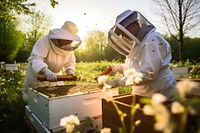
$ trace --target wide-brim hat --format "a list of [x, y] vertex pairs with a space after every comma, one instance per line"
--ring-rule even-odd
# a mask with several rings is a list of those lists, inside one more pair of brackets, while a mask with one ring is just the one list
[[78, 29], [75, 23], [74, 23], [70, 21], [66, 21], [60, 29], [56, 29], [50, 30], [48, 35], [49, 37], [49, 39], [57, 39], [70, 40], [74, 41], [81, 42], [81, 40], [79, 36], [77, 35]]

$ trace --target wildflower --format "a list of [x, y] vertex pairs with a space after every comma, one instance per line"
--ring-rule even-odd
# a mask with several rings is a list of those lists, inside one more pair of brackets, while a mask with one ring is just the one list
[[135, 125], [139, 125], [141, 122], [141, 120], [137, 120], [136, 122], [135, 120]]
[[152, 106], [150, 105], [145, 105], [143, 108], [143, 110], [144, 114], [149, 115], [154, 115], [155, 113], [155, 112]]
[[163, 131], [165, 133], [170, 133], [174, 130], [173, 125], [170, 121], [170, 114], [166, 107], [162, 104], [165, 100], [166, 102], [166, 97], [160, 94], [161, 93], [157, 93], [153, 95], [151, 101], [151, 105], [145, 105], [143, 108], [144, 114], [148, 115], [152, 115], [152, 116], [154, 115], [156, 122], [154, 125], [154, 128], [159, 131]]
[[111, 133], [111, 129], [109, 128], [105, 128], [101, 129], [100, 133]]
[[135, 109], [139, 109], [140, 105], [140, 104], [137, 103], [134, 107]]
[[185, 107], [180, 104], [180, 103], [176, 101], [172, 103], [172, 108], [171, 106], [172, 113], [176, 114], [179, 113], [183, 113], [185, 111]]
[[159, 104], [167, 100], [165, 96], [159, 93], [155, 93], [152, 97], [151, 103], [154, 105]]
[[190, 113], [190, 114], [194, 115], [196, 112], [193, 106], [193, 104], [197, 103], [198, 102], [194, 100], [196, 99], [188, 99], [186, 98], [186, 94], [192, 90], [192, 89], [197, 88], [198, 88], [198, 84], [195, 82], [184, 80], [186, 81], [182, 81], [178, 82], [176, 87], [177, 87], [179, 97], [178, 101], [185, 107], [186, 112]]
[[80, 122], [77, 116], [71, 115], [70, 116], [62, 118], [60, 121], [60, 126], [64, 126], [66, 128], [66, 132], [68, 133], [72, 133], [75, 127], [75, 125], [80, 125]]
[[198, 86], [198, 84], [194, 82], [188, 81], [181, 81], [177, 83], [176, 87], [180, 96], [181, 99], [184, 100], [186, 99], [186, 94], [192, 90], [193, 88], [197, 88]]
[[154, 107], [155, 111], [155, 118], [156, 122], [154, 126], [156, 130], [163, 131], [161, 130], [165, 131], [170, 130], [169, 127], [170, 129], [170, 115], [168, 111], [164, 105], [160, 104], [158, 105], [156, 105], [155, 109]]

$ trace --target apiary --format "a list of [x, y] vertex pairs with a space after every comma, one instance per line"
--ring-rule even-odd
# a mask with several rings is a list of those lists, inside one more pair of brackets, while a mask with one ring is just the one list
[[[55, 129], [60, 127], [60, 119], [67, 116], [72, 115], [77, 115], [80, 121], [85, 119], [86, 117], [97, 118], [102, 115], [102, 98], [106, 92], [103, 92], [100, 86], [99, 85], [89, 84], [77, 84], [75, 85], [68, 85], [60, 86], [48, 87], [34, 88], [36, 89], [29, 88], [28, 93], [28, 107], [30, 111], [28, 111], [34, 113], [37, 118], [42, 122], [42, 124], [50, 130]], [[112, 95], [118, 95], [118, 89], [116, 89], [118, 88], [112, 89]], [[101, 129], [101, 125], [102, 121], [98, 119], [98, 125]]]

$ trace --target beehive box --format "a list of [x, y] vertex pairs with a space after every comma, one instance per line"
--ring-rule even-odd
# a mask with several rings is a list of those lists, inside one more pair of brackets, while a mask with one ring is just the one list
[[25, 106], [25, 112], [26, 118], [30, 121], [28, 121], [25, 123], [29, 122], [33, 125], [30, 126], [34, 126], [34, 131], [32, 132], [36, 132], [37, 131], [39, 133], [51, 133], [51, 131], [47, 129], [45, 125], [43, 125], [43, 124], [31, 110], [29, 107], [30, 106]]
[[[47, 87], [32, 89], [30, 88], [28, 91], [28, 105], [33, 113], [38, 117], [47, 128], [51, 130], [52, 129], [59, 128], [60, 119], [66, 116], [73, 115], [74, 115], [78, 116], [79, 120], [84, 120], [86, 116], [87, 117], [97, 117], [102, 115], [102, 108], [101, 103], [102, 105], [101, 99], [103, 96], [105, 92], [102, 91], [100, 86], [96, 85], [88, 84], [81, 84], [77, 85], [67, 85], [63, 86]], [[113, 95], [117, 95], [118, 93], [118, 89], [113, 89]]]
[[174, 75], [175, 78], [188, 78], [189, 74], [189, 72], [188, 67], [172, 67], [172, 71]]
[[18, 64], [4, 64], [5, 70], [8, 71], [17, 71], [18, 69]]
[[[133, 101], [133, 97], [135, 97], [135, 103], [139, 103], [140, 99], [145, 97], [143, 97], [138, 95], [126, 94], [124, 95], [119, 95], [114, 98], [114, 102], [123, 113], [125, 113], [128, 115], [124, 118], [124, 122], [126, 127], [127, 133], [131, 132], [131, 126], [134, 125], [134, 124], [136, 120], [140, 120], [141, 122], [139, 125], [135, 126], [135, 128], [134, 133], [161, 133], [159, 132], [154, 130], [154, 125], [155, 121], [153, 116], [148, 116], [143, 114], [142, 107], [144, 105], [140, 104], [142, 108], [137, 109], [137, 110], [134, 116], [134, 119], [131, 123], [131, 110], [132, 106], [131, 105]], [[107, 102], [103, 97], [102, 102], [102, 119], [103, 127], [107, 127], [111, 128], [111, 131], [115, 133], [118, 133], [119, 131], [119, 127], [122, 127], [122, 124], [116, 109], [113, 103], [113, 102]]]

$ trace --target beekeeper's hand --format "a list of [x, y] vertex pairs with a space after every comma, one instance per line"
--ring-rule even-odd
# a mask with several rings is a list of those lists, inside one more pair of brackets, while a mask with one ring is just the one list
[[100, 78], [102, 77], [99, 77], [98, 79], [98, 82], [99, 84], [105, 86], [105, 85], [108, 86], [106, 85], [111, 86], [108, 88], [115, 88], [120, 86], [123, 87], [125, 86], [125, 83], [123, 79], [125, 78], [113, 79], [115, 80], [107, 79], [103, 79], [103, 80], [99, 82], [99, 80], [102, 80], [100, 79], [99, 79]]
[[44, 73], [45, 77], [46, 75], [47, 80], [52, 82], [57, 81], [57, 75], [47, 68], [45, 68]]
[[118, 73], [116, 72], [121, 72], [122, 70], [122, 66], [120, 65], [110, 65], [110, 67], [112, 70], [109, 74], [110, 76], [114, 76]]
[[66, 69], [66, 75], [73, 76], [75, 76], [74, 71], [72, 69], [68, 69], [67, 71]]
[[106, 81], [106, 85], [108, 85], [112, 88], [115, 88], [119, 86], [118, 81], [119, 80], [113, 80], [107, 79]]

